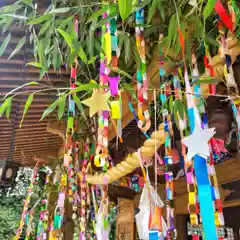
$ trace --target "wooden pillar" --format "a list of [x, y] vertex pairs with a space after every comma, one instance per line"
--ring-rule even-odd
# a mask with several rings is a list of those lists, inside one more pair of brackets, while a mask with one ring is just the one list
[[176, 217], [176, 221], [175, 219], [176, 224], [177, 234], [177, 239], [180, 240], [186, 240], [187, 238], [187, 215], [178, 215], [177, 213]]
[[117, 219], [116, 230], [117, 239], [126, 240], [134, 240], [134, 202], [130, 200], [124, 199], [119, 199], [119, 207]]

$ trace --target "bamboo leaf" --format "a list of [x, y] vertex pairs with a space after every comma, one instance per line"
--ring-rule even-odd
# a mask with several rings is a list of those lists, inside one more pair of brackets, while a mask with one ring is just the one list
[[203, 83], [210, 84], [214, 83], [218, 83], [218, 80], [214, 78], [210, 77], [204, 77], [200, 78], [200, 79], [195, 81], [194, 83], [195, 85], [201, 83], [199, 84]]
[[49, 14], [53, 14], [64, 13], [68, 12], [72, 9], [68, 7], [63, 7], [65, 8], [55, 8], [50, 11]]
[[132, 76], [128, 74], [128, 73], [124, 71], [119, 69], [119, 68], [109, 66], [112, 71], [120, 74], [121, 75], [122, 75], [132, 80]]
[[14, 12], [14, 13], [22, 7], [20, 5], [15, 3], [15, 4], [8, 5], [1, 8], [0, 7], [0, 12], [6, 12], [4, 13]]
[[126, 14], [127, 2], [127, 0], [118, 0], [119, 12], [122, 19], [124, 21], [126, 17], [125, 18]]
[[42, 115], [41, 119], [39, 120], [41, 121], [51, 113], [55, 110], [59, 103], [59, 99], [58, 99], [50, 105], [44, 112]]
[[8, 98], [6, 97], [13, 93], [22, 88], [25, 86], [36, 85], [38, 85], [40, 83], [33, 81], [29, 82], [28, 82], [22, 85], [21, 85], [7, 93], [4, 98], [4, 99]]
[[33, 100], [34, 94], [30, 94], [25, 104], [23, 115], [20, 123], [20, 128], [22, 125], [22, 123], [27, 112]]
[[[5, 100], [0, 107], [0, 117], [2, 117], [7, 110], [8, 108], [9, 110], [9, 106], [11, 109], [12, 101], [12, 97], [10, 97], [6, 99]], [[10, 110], [9, 113], [10, 115]]]
[[62, 120], [61, 119], [63, 115], [65, 110], [66, 100], [66, 96], [64, 93], [60, 98], [58, 104], [58, 120]]
[[213, 10], [217, 1], [218, 0], [208, 0], [203, 12], [204, 19], [207, 19], [209, 17]]
[[12, 14], [3, 14], [0, 16], [5, 16], [10, 17], [16, 19], [23, 20], [27, 20], [28, 18], [24, 16], [20, 15]]
[[41, 63], [37, 62], [30, 62], [25, 65], [27, 66], [33, 66], [38, 68], [42, 68], [43, 66], [42, 67]]
[[7, 105], [6, 113], [6, 117], [9, 121], [11, 111], [12, 103], [12, 99], [14, 98], [10, 97]]
[[124, 53], [125, 57], [125, 63], [127, 63], [129, 59], [130, 55], [130, 39], [128, 36], [124, 41], [124, 51], [125, 55]]
[[127, 90], [130, 94], [132, 98], [132, 99], [137, 100], [137, 96], [135, 91], [132, 85], [127, 83], [124, 83], [123, 86], [124, 90]]
[[33, 25], [41, 23], [51, 18], [52, 16], [52, 14], [48, 14], [50, 13], [46, 14], [32, 20], [28, 21], [28, 25]]
[[105, 6], [103, 7], [97, 11], [92, 14], [89, 18], [86, 23], [87, 24], [97, 19], [99, 18], [97, 17], [99, 17], [106, 12], [108, 8], [106, 7], [108, 6]]
[[174, 102], [173, 106], [173, 110], [175, 122], [177, 123], [177, 126], [179, 121], [178, 109], [180, 100], [178, 99], [177, 98]]
[[70, 90], [70, 94], [77, 93], [83, 91], [87, 91], [95, 89], [93, 88], [97, 88], [100, 86], [96, 83], [87, 83], [89, 84], [84, 84], [74, 89]]
[[77, 96], [77, 95], [74, 94], [73, 97], [75, 103], [81, 115], [85, 117], [85, 114], [83, 106], [80, 100]]
[[86, 55], [82, 47], [80, 46], [78, 53], [78, 55], [82, 61], [86, 64], [88, 64], [88, 60]]
[[87, 63], [90, 64], [96, 63], [95, 62], [97, 58], [98, 57], [94, 56], [90, 58]]
[[173, 97], [171, 94], [169, 101], [169, 110], [171, 114], [173, 112], [173, 108], [174, 102], [173, 101]]
[[8, 35], [4, 40], [0, 48], [0, 57], [3, 55], [8, 45], [11, 38], [11, 33], [8, 34]]
[[179, 115], [182, 120], [184, 119], [184, 107], [182, 102], [180, 101], [179, 100], [179, 104], [178, 108], [179, 106], [178, 111]]
[[33, 2], [33, 0], [22, 0], [22, 2], [28, 5], [31, 5]]
[[74, 50], [73, 43], [71, 37], [68, 33], [63, 30], [59, 28], [58, 27], [57, 32], [59, 32], [60, 33], [70, 48], [72, 52]]
[[129, 16], [132, 11], [132, 6], [133, 8], [132, 1], [133, 0], [118, 0], [119, 12], [121, 17], [123, 21]]
[[24, 36], [19, 42], [16, 47], [15, 49], [11, 54], [8, 59], [8, 60], [12, 58], [13, 56], [17, 54], [26, 42], [26, 36]]
[[47, 68], [47, 64], [45, 55], [44, 51], [45, 53], [45, 47], [46, 41], [43, 39], [41, 39], [38, 44], [38, 48], [37, 51], [39, 59], [39, 61], [42, 67], [42, 70], [43, 68], [45, 72]]
[[151, 21], [156, 11], [157, 7], [157, 0], [153, 0], [153, 1], [148, 11], [148, 16], [147, 21], [148, 25]]
[[169, 23], [168, 32], [168, 38], [169, 42], [168, 45], [168, 49], [175, 43], [177, 36], [176, 25], [177, 27], [177, 21], [176, 14], [172, 15], [172, 16]]
[[52, 22], [52, 19], [48, 19], [50, 20], [47, 20], [41, 28], [38, 35], [40, 36], [44, 34], [47, 29], [48, 29]]

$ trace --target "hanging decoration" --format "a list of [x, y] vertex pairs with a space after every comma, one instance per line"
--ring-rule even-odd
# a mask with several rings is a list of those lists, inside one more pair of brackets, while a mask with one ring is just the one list
[[29, 212], [30, 203], [32, 194], [33, 194], [33, 188], [36, 183], [37, 173], [39, 167], [39, 163], [38, 161], [35, 165], [33, 172], [32, 179], [27, 191], [27, 196], [24, 203], [24, 206], [20, 222], [19, 227], [17, 231], [15, 239], [18, 240], [20, 239], [23, 229], [25, 225], [29, 227], [28, 228], [27, 234], [30, 238], [32, 220], [33, 216], [33, 210]]
[[146, 131], [150, 129], [151, 125], [150, 115], [148, 110], [143, 111], [143, 103], [148, 101], [148, 82], [146, 68], [146, 55], [144, 35], [144, 27], [143, 27], [145, 22], [144, 19], [144, 8], [141, 8], [136, 11], [136, 25], [137, 25], [135, 30], [136, 32], [136, 44], [137, 50], [141, 60], [139, 64], [139, 66], [137, 66], [137, 81], [138, 103], [138, 127], [144, 132], [148, 132]]
[[[194, 167], [196, 176], [198, 191], [198, 195], [200, 206], [200, 210], [203, 226], [205, 230], [205, 236], [206, 240], [217, 240], [217, 234], [216, 227], [214, 219], [214, 209], [212, 203], [212, 194], [209, 179], [207, 165], [205, 157], [204, 159], [205, 154], [209, 154], [209, 145], [206, 149], [206, 142], [205, 145], [205, 149], [191, 149], [191, 154], [188, 154], [187, 160], [190, 161], [192, 160], [188, 158], [195, 152], [194, 161]], [[195, 133], [199, 132], [202, 137], [206, 140], [211, 137], [210, 131], [206, 132], [202, 132], [200, 128], [201, 128], [201, 122], [199, 114], [196, 108], [195, 100], [193, 95], [188, 76], [186, 62], [184, 62], [184, 70], [185, 90], [189, 93], [186, 97], [187, 99], [188, 115], [190, 126], [191, 135], [194, 131]], [[179, 19], [178, 18], [179, 31], [179, 35], [182, 52], [183, 57], [185, 61], [185, 41], [182, 32], [181, 32]], [[192, 148], [193, 146], [191, 143], [187, 141]], [[197, 127], [198, 130], [193, 131]], [[199, 146], [201, 146], [201, 142]]]
[[86, 236], [85, 234], [86, 232], [86, 215], [87, 207], [86, 209], [87, 197], [87, 190], [86, 175], [86, 171], [89, 158], [89, 147], [87, 143], [85, 146], [85, 148], [84, 157], [81, 174], [81, 204], [80, 223], [80, 240], [85, 240]]
[[[167, 226], [163, 217], [162, 216], [162, 210], [164, 206], [164, 205], [161, 199], [158, 195], [157, 193], [151, 185], [151, 183], [148, 176], [148, 169], [146, 169], [146, 181], [143, 188], [138, 208], [140, 209], [139, 213], [135, 216], [136, 220], [137, 230], [140, 238], [145, 240], [147, 239], [165, 239], [163, 238], [167, 236]], [[151, 235], [156, 235], [156, 238], [150, 238], [153, 236]]]
[[173, 160], [171, 154], [171, 139], [172, 129], [171, 116], [166, 105], [167, 97], [169, 97], [171, 93], [167, 91], [171, 89], [170, 84], [166, 82], [165, 77], [164, 61], [164, 57], [161, 50], [160, 51], [160, 70], [159, 68], [160, 73], [160, 77], [161, 91], [162, 89], [160, 96], [161, 102], [163, 107], [162, 112], [164, 126], [165, 140], [165, 150], [164, 161], [165, 165], [166, 195], [166, 203], [167, 201], [166, 209], [166, 213], [168, 232], [168, 239], [176, 239], [177, 237], [177, 233], [174, 224], [174, 183], [173, 172], [169, 170], [169, 166], [173, 164]]
[[46, 177], [44, 189], [44, 193], [45, 195], [41, 201], [40, 213], [40, 217], [38, 223], [36, 236], [36, 240], [47, 240], [48, 224], [49, 215], [48, 208], [48, 190], [51, 173], [49, 170], [46, 175]]
[[90, 117], [92, 117], [98, 112], [103, 110], [108, 111], [110, 110], [108, 103], [109, 97], [110, 97], [109, 93], [104, 92], [102, 89], [98, 89], [94, 90], [92, 95], [91, 98], [87, 99], [81, 102], [85, 105], [89, 107], [90, 115]]

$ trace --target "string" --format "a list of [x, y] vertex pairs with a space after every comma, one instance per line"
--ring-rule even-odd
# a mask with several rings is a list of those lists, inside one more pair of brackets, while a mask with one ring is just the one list
[[[156, 94], [156, 90], [153, 92], [154, 96], [154, 118], [155, 124], [154, 122], [155, 126], [155, 132], [157, 132], [157, 103]], [[156, 137], [156, 133], [155, 136], [155, 189], [157, 193], [157, 151], [156, 140], [157, 142]]]

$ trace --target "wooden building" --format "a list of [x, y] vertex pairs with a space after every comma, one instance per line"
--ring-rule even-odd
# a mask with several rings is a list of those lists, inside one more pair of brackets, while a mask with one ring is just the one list
[[[46, 107], [56, 99], [56, 92], [50, 92], [36, 94], [33, 102], [25, 118], [21, 128], [19, 127], [24, 109], [24, 107], [27, 96], [18, 95], [13, 102], [12, 110], [10, 120], [0, 118], [0, 160], [5, 160], [12, 161], [22, 166], [33, 166], [38, 158], [42, 164], [56, 164], [62, 157], [62, 147], [64, 142], [65, 130], [65, 122], [56, 123], [56, 114], [51, 115], [39, 123], [39, 120]], [[237, 144], [233, 137], [231, 146], [229, 144], [230, 159], [216, 165], [217, 174], [221, 198], [223, 203], [226, 226], [234, 229], [236, 233], [240, 228], [240, 164], [237, 149]], [[0, 95], [2, 99], [4, 95], [13, 89], [21, 85], [31, 81], [39, 81], [39, 72], [34, 68], [25, 66], [27, 62], [32, 61], [33, 57], [31, 51], [31, 46], [27, 47], [19, 52], [13, 59], [7, 60], [8, 56], [12, 51], [23, 35], [24, 31], [18, 28], [14, 28], [10, 44], [7, 49], [6, 53], [0, 58]], [[119, 212], [117, 222], [117, 233], [118, 239], [125, 240], [132, 240], [137, 239], [135, 220], [135, 214], [137, 210], [140, 195], [129, 189], [110, 186], [109, 193], [112, 197], [119, 199]], [[110, 129], [109, 141], [114, 155], [115, 163], [120, 162], [127, 154], [137, 150], [143, 143], [144, 139], [136, 124], [133, 120], [132, 114], [128, 107], [128, 93], [122, 92], [123, 106], [123, 115], [122, 120], [124, 143], [120, 145], [116, 152], [114, 143], [115, 131]], [[188, 193], [184, 176], [175, 182], [176, 199], [175, 203], [176, 223], [179, 240], [187, 240], [187, 229], [188, 213], [187, 209]], [[210, 98], [208, 110], [211, 113], [212, 125], [217, 127], [219, 136], [225, 138], [231, 130], [232, 123], [234, 122], [232, 114], [228, 105]], [[61, 75], [56, 74], [52, 69], [49, 73], [49, 79], [42, 79], [39, 83], [48, 83], [52, 84], [56, 87], [63, 87], [68, 84], [69, 72], [62, 68]], [[237, 57], [240, 53], [240, 47], [236, 41], [229, 40], [229, 47], [236, 62], [234, 68], [236, 77], [237, 85], [240, 86], [240, 61]], [[152, 86], [158, 86], [159, 82], [158, 76], [153, 76], [160, 65], [156, 56], [148, 68], [148, 74], [152, 81]], [[223, 65], [224, 61], [221, 57], [217, 56], [213, 60], [213, 65], [220, 76], [223, 72]], [[159, 177], [159, 183], [158, 192], [164, 200], [164, 182], [163, 177]], [[26, 86], [25, 89], [32, 90], [39, 90], [42, 86]], [[219, 85], [218, 92], [223, 94], [226, 89]], [[150, 93], [149, 102], [145, 107], [154, 99]], [[0, 42], [4, 41], [5, 35], [0, 36]], [[6, 1], [1, 1], [0, 7], [5, 5]]]

